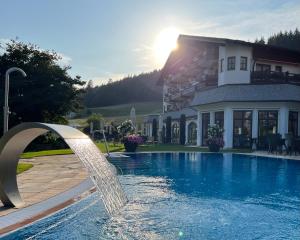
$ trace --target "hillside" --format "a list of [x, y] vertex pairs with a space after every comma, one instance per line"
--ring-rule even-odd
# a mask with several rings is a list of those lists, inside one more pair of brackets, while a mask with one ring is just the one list
[[162, 86], [157, 84], [158, 79], [160, 75], [160, 71], [155, 71], [148, 73], [143, 73], [136, 76], [130, 76], [122, 79], [118, 81], [112, 82], [105, 85], [94, 87], [88, 85], [86, 89], [86, 93], [84, 97], [84, 103], [87, 108], [101, 107], [108, 106], [138, 102], [157, 102], [162, 101]]

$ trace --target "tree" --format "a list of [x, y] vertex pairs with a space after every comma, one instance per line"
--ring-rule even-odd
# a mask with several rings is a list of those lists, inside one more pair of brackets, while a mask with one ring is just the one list
[[90, 126], [91, 123], [93, 123], [93, 126], [94, 130], [100, 130], [101, 126], [100, 125], [100, 121], [103, 121], [103, 118], [101, 114], [97, 114], [93, 113], [95, 114], [90, 115], [87, 120], [87, 122]]
[[171, 128], [172, 120], [170, 116], [168, 118], [167, 116], [166, 123], [166, 143], [171, 143]]
[[181, 145], [185, 145], [186, 131], [186, 118], [185, 114], [182, 114], [180, 118], [180, 143]]
[[286, 31], [284, 32], [280, 31], [279, 33], [275, 34], [268, 38], [267, 44], [269, 45], [278, 46], [300, 51], [300, 32], [297, 27], [294, 31]]
[[[56, 123], [66, 123], [64, 116], [69, 112], [75, 112], [81, 107], [80, 98], [84, 90], [80, 88], [84, 83], [77, 75], [74, 79], [68, 74], [69, 66], [65, 67], [61, 67], [58, 63], [60, 56], [56, 53], [52, 51], [43, 50], [32, 44], [27, 44], [12, 40], [3, 47], [4, 52], [0, 57], [0, 82], [1, 80], [0, 97], [4, 95], [4, 80], [6, 70], [12, 67], [20, 67], [26, 72], [27, 76], [25, 79], [17, 73], [12, 73], [10, 79], [10, 89], [9, 104], [11, 112], [9, 122], [11, 127], [21, 122], [27, 122], [32, 121]], [[4, 99], [1, 97], [0, 102], [2, 107]]]
[[264, 37], [259, 38], [261, 39], [255, 39], [255, 43], [261, 44], [265, 44], [265, 40]]
[[89, 89], [84, 96], [84, 102], [85, 106], [90, 108], [95, 107], [108, 106], [121, 104], [137, 102], [158, 101], [162, 101], [162, 86], [157, 84], [161, 71], [154, 71], [147, 73], [143, 73], [136, 76], [129, 76], [122, 79], [118, 81], [110, 81], [106, 84]]

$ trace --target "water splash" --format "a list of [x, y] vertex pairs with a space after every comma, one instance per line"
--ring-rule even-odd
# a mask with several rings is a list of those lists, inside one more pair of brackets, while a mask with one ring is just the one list
[[112, 215], [119, 211], [128, 201], [128, 200], [123, 190], [117, 177], [114, 173], [110, 164], [94, 143], [89, 139], [65, 139], [66, 143], [68, 144], [75, 154], [82, 162], [86, 168], [99, 193], [108, 214]]

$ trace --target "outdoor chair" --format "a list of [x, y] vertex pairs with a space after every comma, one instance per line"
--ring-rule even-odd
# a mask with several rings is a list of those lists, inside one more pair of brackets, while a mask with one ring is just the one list
[[278, 153], [282, 153], [282, 147], [285, 146], [284, 139], [282, 139], [280, 134], [269, 134], [267, 137], [268, 148], [268, 152], [273, 154], [274, 150], [276, 154]]

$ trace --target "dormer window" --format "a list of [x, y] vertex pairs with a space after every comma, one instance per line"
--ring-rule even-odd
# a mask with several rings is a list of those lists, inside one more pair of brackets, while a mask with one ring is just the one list
[[235, 70], [236, 57], [234, 56], [230, 57], [228, 57], [227, 62], [227, 69], [228, 71], [233, 70]]
[[240, 70], [247, 71], [247, 57], [243, 57], [243, 55], [240, 59]]

